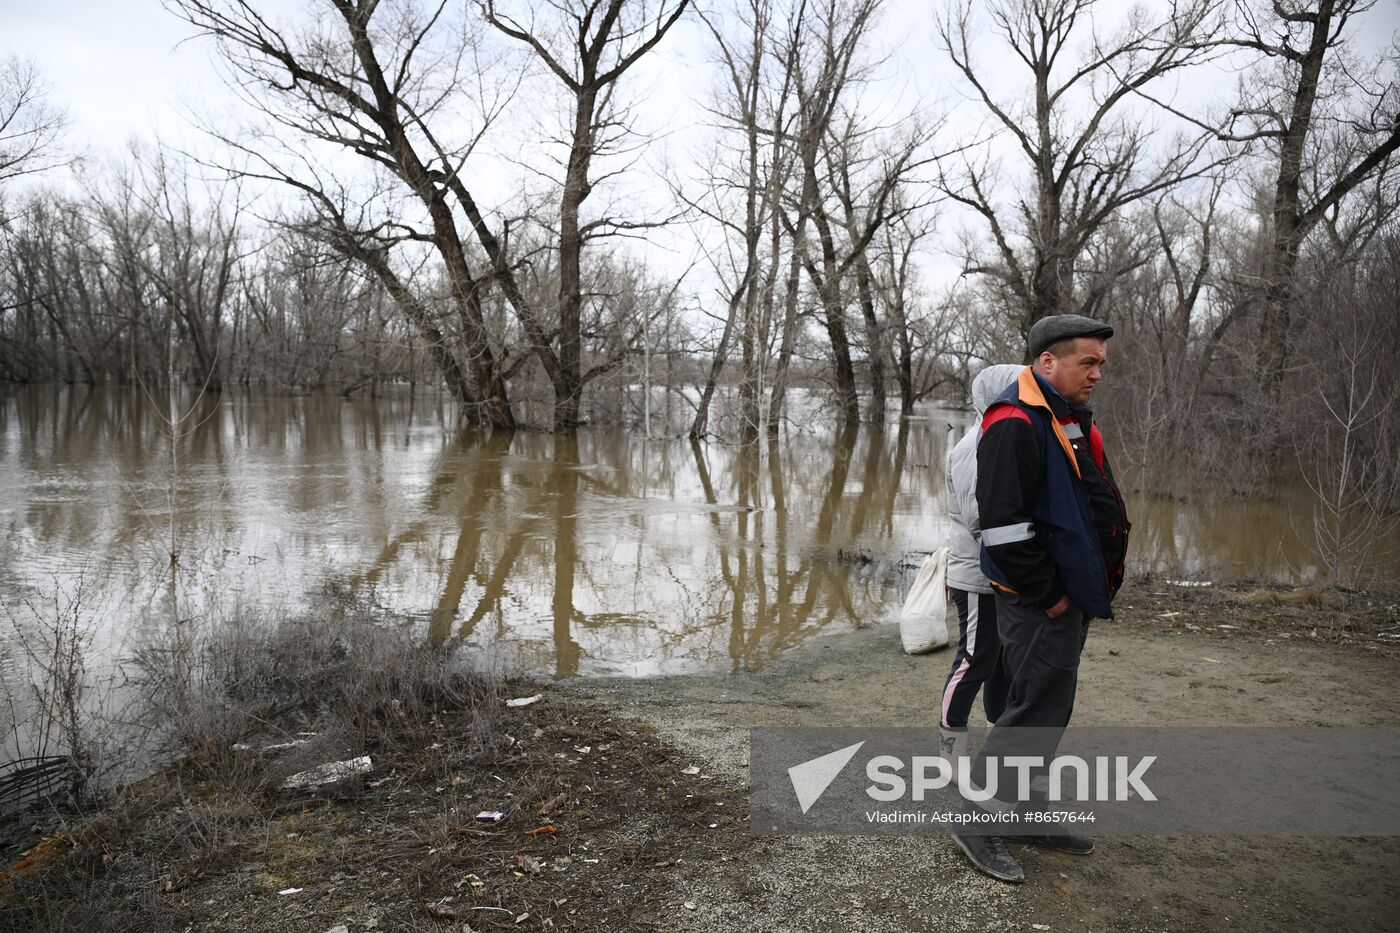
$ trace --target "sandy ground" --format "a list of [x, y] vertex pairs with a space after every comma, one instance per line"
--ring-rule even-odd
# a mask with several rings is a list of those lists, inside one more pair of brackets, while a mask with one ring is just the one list
[[[1104, 838], [1089, 858], [1015, 847], [1029, 878], [1022, 886], [1003, 885], [975, 873], [948, 839], [825, 837], [755, 839], [738, 860], [680, 864], [672, 874], [677, 910], [658, 922], [666, 928], [714, 931], [911, 931], [957, 929], [1144, 930], [1374, 930], [1400, 928], [1400, 840], [1288, 838]], [[1150, 725], [1400, 725], [1397, 691], [1400, 660], [1363, 647], [1168, 629], [1143, 623], [1096, 623], [1084, 654], [1075, 724]], [[763, 672], [560, 682], [552, 691], [649, 724], [720, 780], [745, 789], [749, 727], [765, 725], [927, 726], [950, 659], [947, 650], [917, 658], [903, 655], [895, 628], [887, 625], [817, 641], [775, 659]]]

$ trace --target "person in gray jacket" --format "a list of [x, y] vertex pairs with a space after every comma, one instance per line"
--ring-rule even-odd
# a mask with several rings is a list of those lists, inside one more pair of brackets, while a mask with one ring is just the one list
[[947, 584], [958, 612], [959, 634], [957, 649], [941, 697], [939, 716], [941, 753], [952, 762], [966, 753], [968, 719], [980, 688], [987, 720], [994, 724], [1005, 706], [1008, 681], [1001, 669], [995, 601], [991, 584], [982, 572], [980, 560], [981, 542], [976, 495], [977, 475], [977, 447], [981, 432], [981, 417], [994, 399], [1017, 380], [1023, 365], [993, 365], [981, 370], [972, 383], [972, 399], [979, 419], [954, 448], [949, 457], [946, 478], [951, 529], [946, 574]]

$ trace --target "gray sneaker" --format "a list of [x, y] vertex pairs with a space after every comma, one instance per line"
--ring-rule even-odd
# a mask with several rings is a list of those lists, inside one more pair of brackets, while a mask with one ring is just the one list
[[1037, 845], [1054, 850], [1077, 855], [1089, 855], [1094, 851], [1095, 845], [1094, 841], [1091, 837], [1068, 834], [1062, 835], [1034, 835], [1012, 836], [1006, 838], [1012, 841]]
[[1010, 853], [1003, 838], [998, 836], [968, 835], [952, 833], [952, 839], [967, 856], [978, 870], [996, 879], [1010, 883], [1022, 883], [1025, 877], [1023, 869], [1019, 863]]

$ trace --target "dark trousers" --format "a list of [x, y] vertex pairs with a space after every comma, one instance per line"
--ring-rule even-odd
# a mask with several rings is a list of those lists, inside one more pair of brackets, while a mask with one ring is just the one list
[[1001, 645], [998, 629], [997, 603], [993, 595], [976, 593], [949, 587], [958, 614], [959, 624], [958, 646], [941, 696], [940, 711], [940, 726], [952, 729], [965, 729], [980, 688], [987, 720], [994, 723], [998, 720], [1006, 703], [1007, 681], [1000, 659]]
[[[1002, 661], [1008, 680], [1006, 704], [989, 735], [973, 769], [974, 781], [979, 788], [987, 788], [992, 776], [987, 773], [986, 759], [993, 756], [1000, 762], [1009, 756], [1038, 755], [1048, 764], [1071, 717], [1077, 685], [1077, 674], [1090, 620], [1074, 606], [1054, 619], [1034, 606], [1020, 605], [999, 593], [995, 595]], [[1015, 804], [1017, 795], [1016, 769], [1002, 766], [997, 774], [996, 800], [978, 804], [985, 809], [1003, 809]], [[1041, 777], [1047, 769], [1038, 770]]]

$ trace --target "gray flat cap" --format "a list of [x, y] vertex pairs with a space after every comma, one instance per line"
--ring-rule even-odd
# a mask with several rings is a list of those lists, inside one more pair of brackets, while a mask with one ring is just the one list
[[1107, 339], [1113, 336], [1114, 332], [1113, 328], [1104, 322], [1076, 314], [1062, 314], [1044, 317], [1033, 325], [1027, 337], [1032, 360], [1053, 344], [1064, 339], [1080, 337], [1091, 337]]

